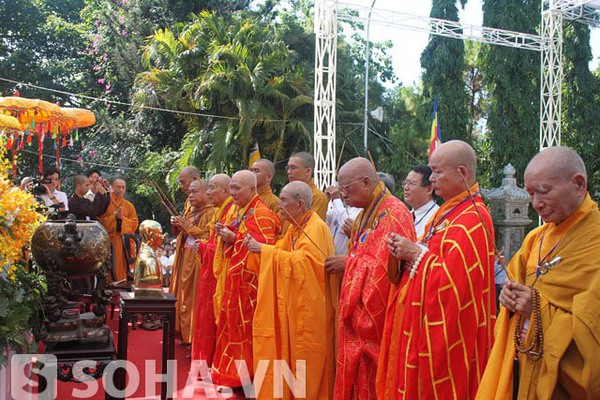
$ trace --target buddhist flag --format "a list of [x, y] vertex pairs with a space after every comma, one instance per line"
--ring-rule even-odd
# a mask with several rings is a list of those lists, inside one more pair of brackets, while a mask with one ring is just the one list
[[258, 160], [261, 159], [261, 155], [259, 149], [258, 142], [255, 142], [254, 146], [250, 149], [249, 154], [249, 164], [248, 168], [251, 168], [253, 163]]
[[429, 151], [429, 157], [433, 152], [442, 142], [441, 132], [438, 119], [437, 110], [437, 99], [434, 100], [433, 118], [431, 130], [430, 142]]

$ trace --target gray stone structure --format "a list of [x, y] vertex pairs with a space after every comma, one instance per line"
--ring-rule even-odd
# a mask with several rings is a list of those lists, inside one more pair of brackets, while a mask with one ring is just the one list
[[517, 186], [517, 181], [514, 176], [516, 171], [512, 164], [507, 164], [503, 170], [504, 176], [501, 187], [492, 189], [483, 189], [482, 192], [489, 204], [494, 224], [496, 236], [496, 244], [499, 249], [504, 249], [503, 254], [507, 263], [520, 247], [524, 239], [525, 231], [525, 227], [532, 223], [532, 220], [528, 218], [528, 212], [530, 201], [529, 195], [524, 189]]

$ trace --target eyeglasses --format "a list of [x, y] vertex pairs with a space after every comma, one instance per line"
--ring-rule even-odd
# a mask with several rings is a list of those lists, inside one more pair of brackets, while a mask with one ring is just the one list
[[340, 192], [347, 192], [350, 187], [357, 182], [358, 182], [365, 178], [364, 177], [360, 177], [349, 183], [344, 185], [339, 185], [339, 188]]
[[405, 180], [403, 183], [404, 188], [406, 186], [415, 187], [419, 186], [419, 182], [418, 182], [411, 180]]

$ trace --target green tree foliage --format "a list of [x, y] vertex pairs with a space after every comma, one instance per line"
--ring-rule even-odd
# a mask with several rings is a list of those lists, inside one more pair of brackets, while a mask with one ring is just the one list
[[[438, 99], [438, 116], [440, 123], [443, 140], [457, 139], [470, 140], [467, 136], [467, 129], [469, 117], [467, 93], [465, 89], [465, 72], [466, 68], [464, 56], [464, 42], [460, 40], [447, 38], [430, 34], [429, 42], [421, 56], [421, 65], [424, 70], [423, 79], [423, 96], [430, 101], [429, 106], [420, 112], [420, 117], [426, 119], [431, 113], [434, 98]], [[456, 4], [460, 3], [463, 7], [467, 0], [433, 0], [430, 17], [454, 21], [458, 21], [458, 9]]]
[[[498, 185], [502, 178], [502, 168], [510, 162], [516, 169], [518, 176], [522, 176], [527, 163], [539, 148], [539, 104], [540, 56], [538, 52], [485, 44], [482, 48], [482, 67], [485, 83], [491, 99], [487, 125], [489, 135], [486, 147], [489, 151], [488, 178], [492, 185]], [[540, 0], [483, 0], [484, 26], [528, 33], [535, 33], [540, 20]]]
[[177, 169], [190, 164], [206, 169], [231, 171], [247, 166], [247, 152], [256, 140], [262, 151], [276, 162], [284, 158], [286, 146], [293, 149], [303, 142], [302, 148], [310, 148], [311, 136], [308, 125], [313, 121], [305, 117], [311, 108], [310, 83], [306, 62], [298, 59], [281, 38], [281, 32], [253, 16], [238, 14], [225, 16], [207, 12], [202, 12], [177, 35], [170, 30], [157, 31], [144, 52], [144, 58], [148, 71], [139, 75], [134, 90], [134, 98], [137, 104], [160, 105], [206, 115], [189, 115], [181, 117], [187, 129], [181, 148]]
[[589, 71], [589, 63], [592, 58], [590, 46], [590, 30], [589, 26], [575, 22], [566, 22], [564, 29], [563, 57], [564, 65], [563, 90], [562, 97], [563, 112], [562, 119], [562, 135], [563, 143], [575, 149], [582, 157], [587, 166], [590, 193], [597, 195], [600, 190], [600, 159], [598, 155], [600, 148], [600, 133], [597, 127], [597, 118], [600, 113], [599, 96], [598, 91], [600, 79]]

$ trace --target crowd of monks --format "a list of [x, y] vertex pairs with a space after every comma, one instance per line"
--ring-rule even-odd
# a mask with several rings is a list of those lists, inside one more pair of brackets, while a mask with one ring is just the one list
[[[600, 391], [600, 211], [587, 192], [587, 173], [581, 157], [567, 147], [551, 147], [534, 156], [525, 170], [525, 189], [544, 224], [532, 230], [506, 268], [507, 278], [500, 293], [498, 311], [493, 268], [498, 259], [492, 219], [476, 181], [477, 161], [472, 147], [460, 140], [442, 143], [430, 156], [428, 169], [412, 169], [404, 184], [405, 198], [412, 210], [393, 194], [370, 161], [361, 157], [349, 160], [338, 170], [337, 187], [321, 192], [313, 183], [315, 159], [307, 152], [292, 154], [286, 168], [289, 182], [276, 197], [270, 186], [276, 170], [271, 161], [260, 158], [250, 169], [203, 179], [196, 167], [185, 167], [177, 179], [187, 198], [183, 215], [171, 219], [178, 231], [176, 253], [169, 290], [176, 298], [176, 329], [183, 345], [191, 345], [191, 359], [207, 362], [210, 376], [200, 376], [222, 387], [237, 388], [252, 385], [255, 372], [260, 371], [262, 384], [255, 392], [257, 398], [295, 398], [297, 391], [288, 384], [281, 393], [274, 391], [275, 360], [284, 360], [294, 375], [305, 374], [303, 397], [312, 399], [599, 399]], [[121, 230], [128, 228], [127, 203], [113, 183], [114, 194], [102, 221], [112, 233], [121, 218]], [[443, 201], [438, 207], [432, 200], [433, 192]]]

